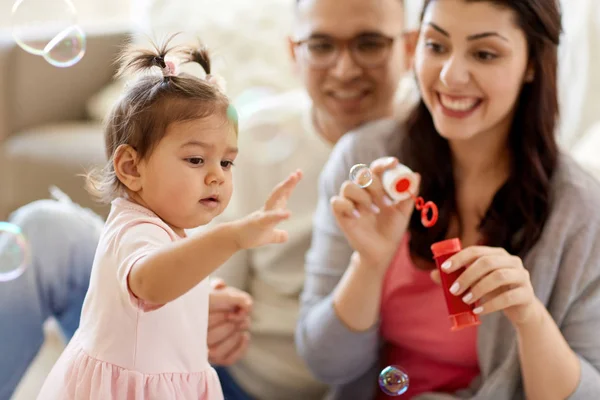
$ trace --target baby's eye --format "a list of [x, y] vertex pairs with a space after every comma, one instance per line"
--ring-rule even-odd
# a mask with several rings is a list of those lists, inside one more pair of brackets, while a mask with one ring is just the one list
[[190, 163], [191, 164], [196, 165], [200, 165], [204, 163], [204, 161], [202, 158], [198, 157], [189, 157], [191, 158], [186, 158], [186, 161]]
[[235, 164], [231, 161], [222, 161], [221, 164], [222, 168], [226, 169], [226, 170], [231, 168]]

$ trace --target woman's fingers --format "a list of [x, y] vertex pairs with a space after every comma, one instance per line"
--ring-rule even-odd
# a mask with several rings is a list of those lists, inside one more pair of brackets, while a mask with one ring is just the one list
[[392, 156], [388, 158], [381, 158], [372, 162], [370, 167], [373, 177], [373, 182], [365, 189], [370, 193], [373, 200], [378, 206], [382, 208], [391, 207], [394, 203], [391, 197], [386, 192], [383, 186], [383, 175], [386, 170], [392, 169], [398, 165], [398, 160]]
[[519, 286], [519, 287], [505, 291], [495, 297], [491, 298], [480, 304], [473, 310], [475, 314], [484, 315], [497, 311], [506, 309], [510, 307], [522, 305], [526, 303], [531, 297], [527, 289], [523, 286]]
[[356, 208], [354, 203], [348, 199], [344, 197], [340, 196], [333, 196], [330, 201], [334, 214], [338, 217], [342, 216], [348, 218], [360, 218], [360, 213]]
[[344, 198], [350, 201], [354, 204], [354, 208], [358, 210], [359, 213], [364, 212], [370, 212], [376, 214], [380, 214], [380, 208], [374, 201], [370, 193], [356, 184], [350, 181], [345, 181], [342, 185], [340, 192], [340, 197]]
[[499, 289], [517, 286], [524, 281], [522, 272], [513, 268], [500, 268], [493, 271], [484, 277], [467, 291], [462, 298], [465, 303], [471, 304], [484, 298], [495, 292], [496, 293], [501, 292]]

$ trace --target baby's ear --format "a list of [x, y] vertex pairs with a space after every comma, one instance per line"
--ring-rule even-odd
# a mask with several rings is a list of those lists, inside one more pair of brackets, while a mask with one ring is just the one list
[[139, 158], [135, 149], [128, 145], [120, 145], [116, 150], [113, 159], [113, 167], [116, 175], [120, 182], [133, 192], [139, 192], [142, 188], [142, 184], [141, 175], [139, 169]]

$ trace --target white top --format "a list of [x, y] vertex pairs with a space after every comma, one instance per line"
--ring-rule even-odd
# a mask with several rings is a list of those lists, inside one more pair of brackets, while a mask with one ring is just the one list
[[310, 245], [313, 217], [317, 204], [319, 175], [328, 158], [333, 146], [320, 136], [313, 126], [311, 114], [312, 102], [302, 89], [258, 101], [240, 110], [239, 154], [233, 166], [234, 190], [232, 200], [224, 213], [213, 222], [225, 221], [242, 217], [262, 207], [273, 187], [299, 167], [305, 174], [287, 204], [293, 216], [280, 227], [289, 231], [289, 241], [284, 244], [273, 245], [238, 253], [214, 273], [228, 284], [249, 292], [254, 298], [252, 317], [251, 342], [246, 357], [229, 369], [232, 375], [249, 394], [258, 399], [265, 400], [275, 399], [300, 400], [318, 398], [326, 392], [326, 387], [313, 378], [295, 351], [294, 333], [299, 310], [299, 298], [304, 282], [304, 256]]

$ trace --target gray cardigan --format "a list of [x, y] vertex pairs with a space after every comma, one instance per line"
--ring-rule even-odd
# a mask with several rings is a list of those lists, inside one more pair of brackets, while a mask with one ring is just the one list
[[[368, 163], [380, 157], [397, 154], [400, 144], [397, 124], [389, 120], [375, 122], [344, 136], [336, 146], [320, 177], [320, 197], [315, 217], [312, 244], [307, 254], [305, 287], [302, 296], [302, 307], [296, 334], [298, 351], [316, 376], [333, 387], [330, 398], [337, 400], [372, 400], [376, 393], [379, 368], [378, 353], [381, 344], [377, 326], [365, 332], [352, 332], [337, 318], [332, 305], [332, 293], [348, 266], [352, 250], [337, 225], [330, 209], [329, 199], [338, 192], [352, 165], [359, 163]], [[532, 284], [536, 294], [550, 312], [571, 347], [579, 356], [581, 364], [581, 380], [571, 400], [600, 400], [600, 210], [600, 184], [566, 155], [562, 156], [552, 184], [553, 207], [541, 238], [524, 259], [524, 265], [530, 271]], [[515, 333], [511, 324], [501, 312], [483, 317], [478, 333], [478, 348], [480, 375], [469, 388], [454, 395], [431, 393], [416, 396], [417, 400], [436, 400], [466, 398], [486, 400], [517, 400], [524, 399]]]

